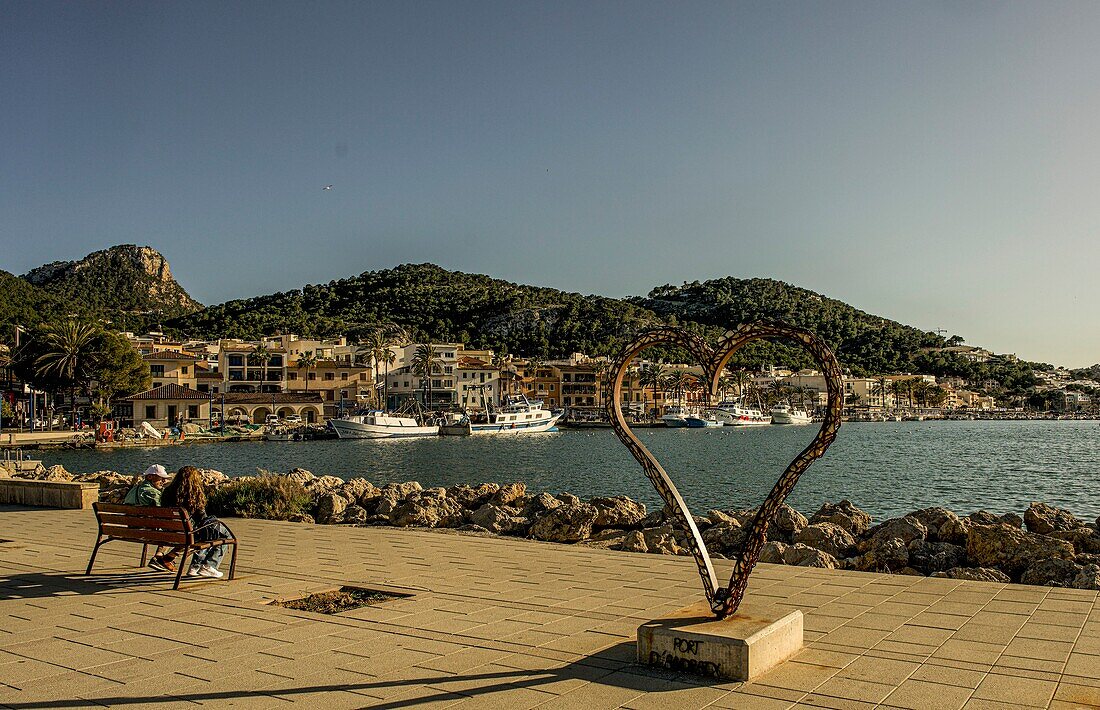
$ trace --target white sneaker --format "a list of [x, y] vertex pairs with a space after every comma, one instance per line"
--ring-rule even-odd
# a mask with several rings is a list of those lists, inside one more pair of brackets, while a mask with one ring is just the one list
[[225, 575], [219, 570], [209, 566], [203, 565], [198, 572], [198, 575], [202, 577], [217, 578], [223, 577]]
[[187, 577], [197, 577], [201, 576], [201, 567], [195, 566], [190, 566], [186, 574]]

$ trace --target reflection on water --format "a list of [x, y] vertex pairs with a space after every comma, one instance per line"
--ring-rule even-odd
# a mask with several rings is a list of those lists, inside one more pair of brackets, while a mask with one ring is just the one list
[[[788, 502], [810, 514], [822, 502], [847, 498], [879, 518], [938, 504], [963, 513], [978, 509], [1022, 512], [1032, 499], [1062, 506], [1089, 520], [1100, 514], [1100, 426], [1095, 422], [1036, 421], [1032, 422], [918, 422], [845, 424], [828, 453], [803, 476]], [[370, 441], [266, 442], [105, 451], [45, 452], [46, 464], [60, 463], [74, 473], [108, 469], [132, 474], [157, 461], [172, 469], [188, 464], [217, 469], [231, 475], [254, 473], [257, 467], [280, 472], [296, 467], [347, 478], [362, 475], [377, 484], [415, 479], [426, 487], [485, 481], [524, 481], [531, 490], [567, 491], [581, 496], [625, 494], [653, 505], [658, 498], [640, 468], [610, 430], [582, 430], [539, 435]], [[689, 503], [697, 510], [757, 505], [783, 469], [816, 433], [816, 427], [768, 427], [746, 428], [640, 430], [639, 436], [668, 470]]]

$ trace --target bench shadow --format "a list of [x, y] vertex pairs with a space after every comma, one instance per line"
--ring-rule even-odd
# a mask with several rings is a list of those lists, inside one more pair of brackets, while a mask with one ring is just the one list
[[[125, 593], [157, 591], [166, 583], [170, 592], [174, 574], [139, 568], [135, 570], [98, 572], [88, 575], [69, 572], [47, 573], [25, 573], [0, 576], [0, 601], [37, 599], [55, 597], [65, 597], [103, 593]], [[185, 578], [181, 582], [181, 591], [188, 582], [200, 583], [221, 580], [197, 579]], [[150, 585], [158, 585], [153, 590]]]
[[[640, 666], [634, 662], [635, 641], [626, 641], [560, 667], [541, 670], [513, 670], [485, 673], [463, 673], [453, 674], [425, 669], [415, 676], [394, 680], [367, 681], [359, 683], [205, 692], [179, 693], [150, 696], [89, 696], [85, 699], [28, 702], [6, 701], [6, 707], [18, 710], [143, 705], [180, 702], [215, 703], [260, 696], [293, 701], [301, 696], [329, 692], [349, 692], [363, 695], [363, 706], [377, 710], [400, 710], [464, 696], [473, 698], [520, 689], [538, 690], [543, 686], [568, 680], [581, 680], [600, 685], [657, 693], [681, 689], [686, 685], [706, 685], [718, 682]], [[398, 696], [406, 689], [427, 687], [428, 692], [418, 693], [413, 697], [388, 699], [372, 696], [372, 690]], [[461, 690], [431, 687], [436, 684], [445, 685], [461, 684]], [[480, 683], [472, 688], [469, 683]]]

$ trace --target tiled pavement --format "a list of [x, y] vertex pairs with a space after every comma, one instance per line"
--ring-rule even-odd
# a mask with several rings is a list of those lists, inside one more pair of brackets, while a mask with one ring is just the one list
[[[693, 561], [687, 559], [418, 530], [308, 526], [266, 521], [232, 521], [243, 542], [236, 581], [190, 581], [174, 593], [165, 575], [135, 570], [138, 546], [114, 542], [102, 548], [93, 577], [82, 575], [95, 536], [91, 512], [1, 508], [0, 547], [0, 707], [28, 709], [108, 706], [163, 709], [201, 705], [277, 708], [294, 702], [320, 708], [614, 708], [925, 708], [1100, 707], [1100, 601], [1094, 592], [760, 565], [748, 591], [752, 601], [805, 612], [806, 648], [792, 660], [751, 683], [714, 683], [650, 671], [632, 664], [636, 626], [701, 598]], [[264, 605], [274, 597], [294, 597], [348, 583], [411, 593], [408, 598], [335, 616], [322, 616]]]

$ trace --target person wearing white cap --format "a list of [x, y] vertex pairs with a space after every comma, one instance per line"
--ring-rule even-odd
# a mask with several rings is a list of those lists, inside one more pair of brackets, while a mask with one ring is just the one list
[[[144, 506], [160, 506], [162, 491], [172, 477], [161, 464], [153, 464], [146, 469], [142, 476], [142, 480], [132, 487], [122, 502], [127, 505]], [[165, 561], [164, 556], [160, 554], [163, 548], [158, 548], [148, 566], [160, 571], [175, 571], [175, 566], [169, 559]]]

